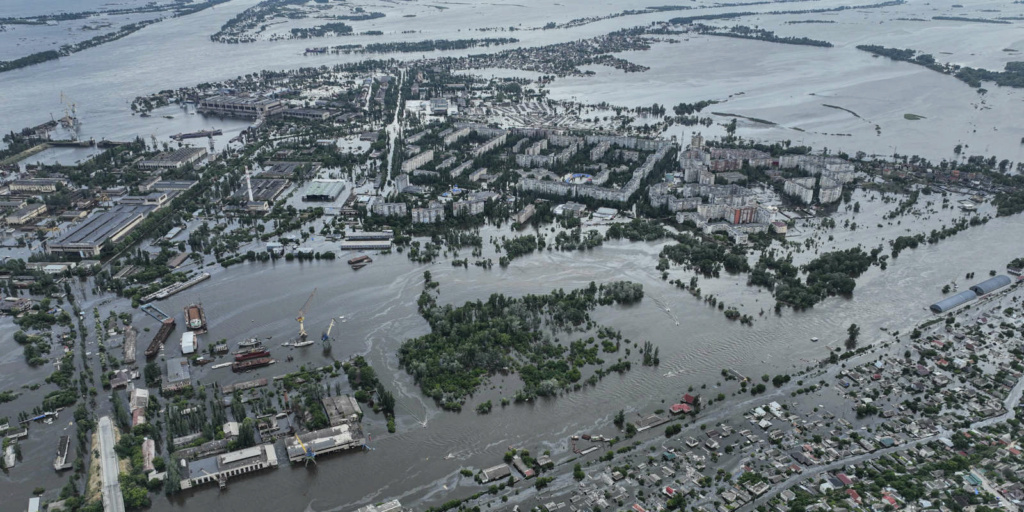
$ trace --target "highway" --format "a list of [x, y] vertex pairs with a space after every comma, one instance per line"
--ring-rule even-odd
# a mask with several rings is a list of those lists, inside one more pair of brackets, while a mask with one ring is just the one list
[[98, 430], [100, 449], [102, 480], [102, 494], [103, 508], [105, 512], [124, 512], [125, 508], [118, 477], [119, 473], [118, 459], [114, 450], [115, 444], [113, 426], [109, 416], [103, 416], [98, 423]]

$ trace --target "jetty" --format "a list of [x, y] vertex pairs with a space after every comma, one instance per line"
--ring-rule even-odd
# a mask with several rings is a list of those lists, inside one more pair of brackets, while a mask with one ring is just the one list
[[210, 274], [204, 272], [193, 277], [183, 282], [177, 283], [161, 289], [151, 294], [142, 297], [141, 302], [150, 302], [156, 300], [162, 300], [210, 278]]
[[64, 470], [73, 468], [73, 460], [69, 460], [70, 446], [70, 437], [66, 435], [60, 436], [60, 438], [56, 455], [54, 462], [54, 468], [57, 472]]
[[143, 304], [140, 309], [145, 313], [149, 315], [161, 323], [171, 317], [165, 313], [152, 304]]

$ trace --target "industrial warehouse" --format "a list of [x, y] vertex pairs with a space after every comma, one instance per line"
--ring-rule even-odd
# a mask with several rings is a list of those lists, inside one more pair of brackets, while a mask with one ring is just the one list
[[344, 190], [346, 185], [341, 181], [313, 181], [310, 185], [302, 197], [302, 201], [313, 202], [334, 202]]
[[1012, 280], [1007, 276], [1003, 275], [999, 275], [973, 286], [968, 290], [956, 294], [931, 305], [930, 310], [935, 313], [944, 313], [972, 301], [981, 296], [990, 293], [1003, 287], [1011, 284]]
[[150, 205], [119, 205], [109, 211], [95, 214], [54, 241], [46, 243], [46, 253], [51, 254], [60, 254], [77, 255], [83, 258], [95, 257], [100, 254], [103, 244], [108, 242], [116, 244], [122, 239], [150, 213], [156, 208]]

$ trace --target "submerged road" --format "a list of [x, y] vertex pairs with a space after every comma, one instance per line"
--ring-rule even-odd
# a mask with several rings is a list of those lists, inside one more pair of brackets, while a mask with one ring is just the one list
[[114, 450], [115, 441], [112, 423], [109, 416], [99, 418], [98, 430], [100, 449], [102, 481], [102, 494], [103, 508], [105, 512], [124, 512], [125, 508], [118, 477], [119, 473], [118, 460]]

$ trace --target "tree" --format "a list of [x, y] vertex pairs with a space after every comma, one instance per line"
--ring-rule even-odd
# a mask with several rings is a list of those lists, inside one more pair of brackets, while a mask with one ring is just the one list
[[845, 345], [847, 349], [852, 351], [856, 348], [858, 339], [860, 332], [860, 328], [855, 324], [851, 324], [848, 329], [848, 337], [846, 340]]
[[624, 411], [620, 409], [616, 414], [613, 421], [618, 428], [622, 428], [624, 424], [625, 420]]
[[255, 439], [255, 435], [254, 422], [252, 418], [246, 417], [239, 426], [238, 445], [239, 448], [244, 448], [253, 446], [256, 444]]
[[576, 463], [573, 470], [573, 476], [575, 480], [579, 481], [583, 480], [586, 476], [582, 469], [580, 464]]

